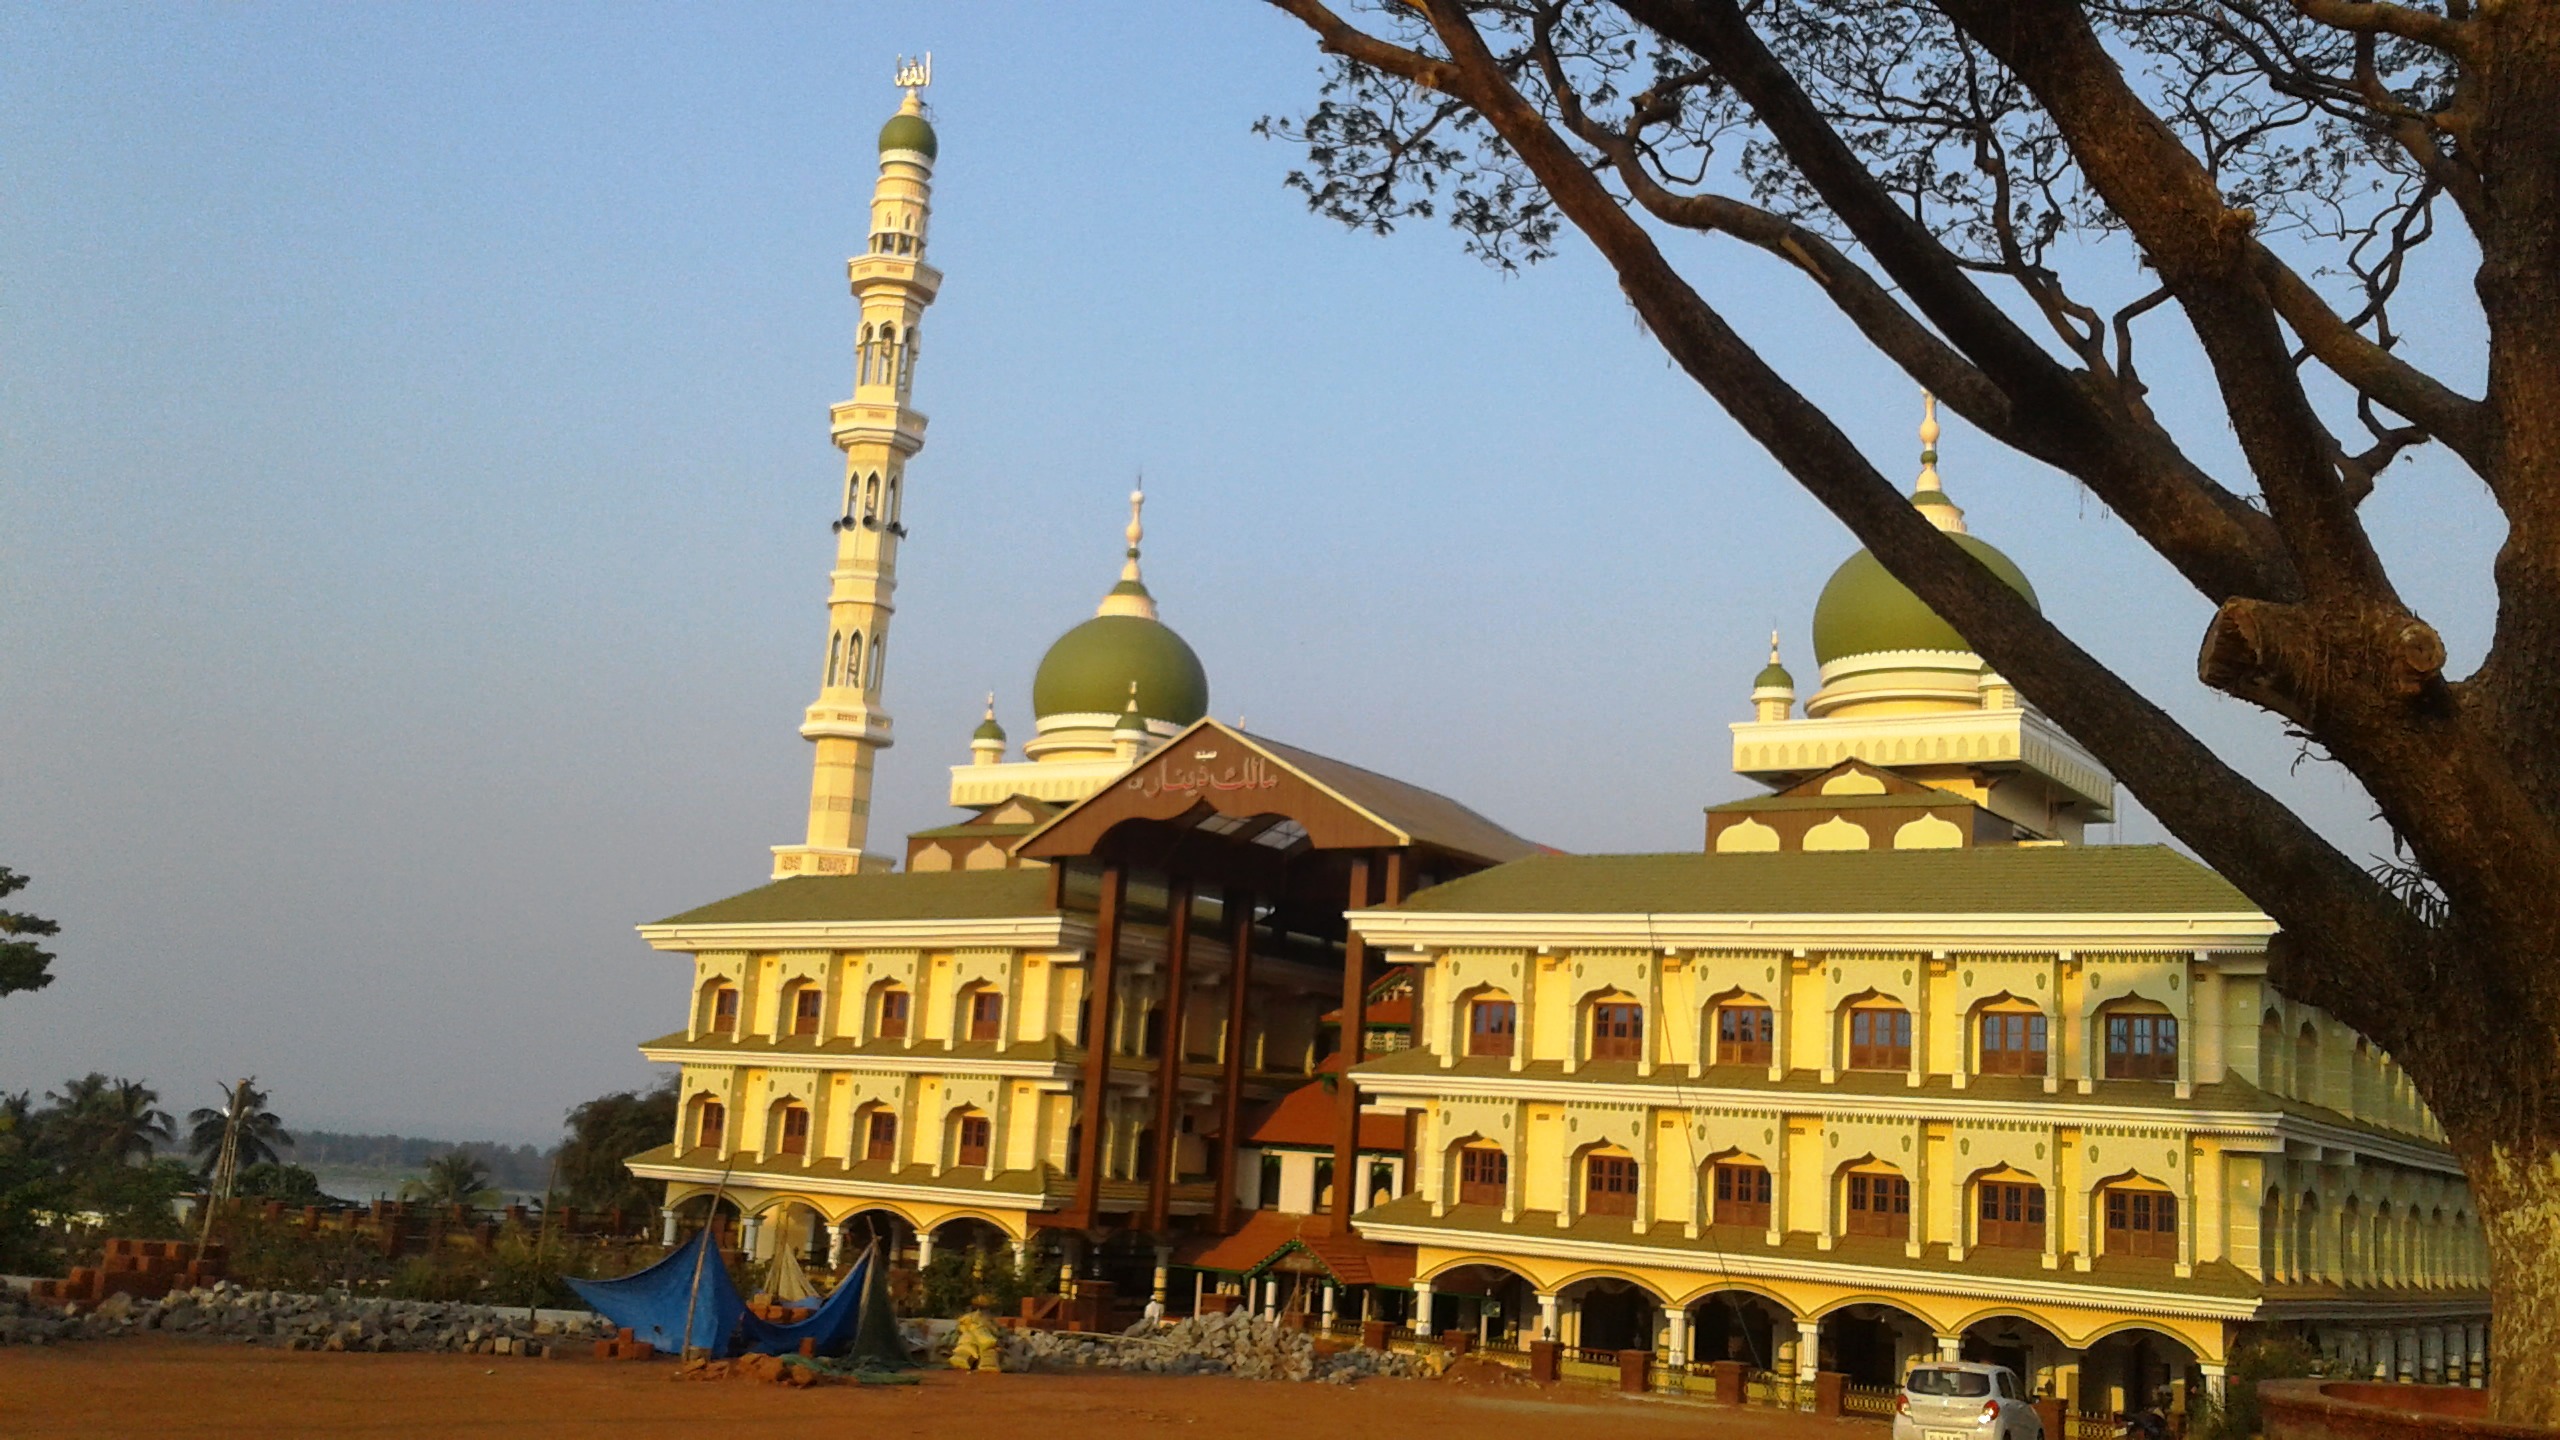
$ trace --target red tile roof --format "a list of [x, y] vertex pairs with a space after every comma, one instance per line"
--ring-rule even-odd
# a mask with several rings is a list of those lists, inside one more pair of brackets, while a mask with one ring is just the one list
[[1223, 1237], [1199, 1237], [1184, 1244], [1176, 1255], [1177, 1263], [1236, 1274], [1253, 1274], [1264, 1270], [1292, 1248], [1308, 1254], [1338, 1283], [1349, 1286], [1376, 1285], [1403, 1287], [1411, 1285], [1415, 1263], [1412, 1247], [1334, 1235], [1332, 1217], [1291, 1215], [1258, 1210], [1234, 1234]]
[[[1283, 1096], [1245, 1124], [1242, 1144], [1261, 1145], [1331, 1148], [1336, 1140], [1336, 1096], [1333, 1088], [1321, 1080], [1312, 1081]], [[1359, 1117], [1358, 1148], [1363, 1151], [1399, 1153], [1405, 1148], [1408, 1122], [1405, 1114], [1363, 1111]]]

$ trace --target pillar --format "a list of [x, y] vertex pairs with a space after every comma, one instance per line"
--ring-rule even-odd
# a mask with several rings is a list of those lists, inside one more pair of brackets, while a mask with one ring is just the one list
[[930, 1230], [919, 1228], [917, 1232], [917, 1265], [920, 1270], [930, 1265], [934, 1257], [935, 1245], [934, 1235]]
[[2388, 1383], [2396, 1376], [2395, 1334], [2388, 1330], [2376, 1330], [2368, 1334], [2367, 1352], [2373, 1359], [2372, 1377], [2375, 1381]]
[[[1168, 951], [1165, 964], [1161, 1053], [1157, 1064], [1154, 1130], [1156, 1142], [1147, 1177], [1146, 1229], [1161, 1236], [1168, 1228], [1169, 1188], [1176, 1175], [1180, 1134], [1177, 1117], [1188, 993], [1187, 967], [1194, 893], [1188, 880], [1173, 883], [1169, 897]], [[1158, 1279], [1158, 1298], [1162, 1298], [1162, 1279]]]
[[841, 1269], [846, 1238], [842, 1225], [830, 1224], [828, 1228], [828, 1240], [827, 1267], [832, 1270]]
[[[1357, 1210], [1361, 1182], [1358, 1172], [1357, 1128], [1360, 1104], [1354, 1068], [1365, 1055], [1367, 946], [1355, 928], [1346, 937], [1343, 955], [1341, 1045], [1343, 1065], [1336, 1091], [1336, 1118], [1331, 1212], [1337, 1234], [1347, 1234], [1350, 1216]], [[1358, 910], [1370, 907], [1372, 863], [1368, 853], [1357, 853], [1351, 858], [1347, 910]], [[1404, 869], [1404, 852], [1397, 849], [1386, 854], [1387, 904], [1401, 901], [1400, 887]]]
[[1414, 1312], [1408, 1324], [1416, 1335], [1426, 1337], [1432, 1334], [1432, 1282], [1417, 1279], [1413, 1284]]
[[1540, 1293], [1536, 1296], [1539, 1312], [1537, 1338], [1552, 1341], [1559, 1338], [1558, 1311], [1558, 1295], [1551, 1293]]
[[2420, 1331], [2415, 1327], [2406, 1327], [2399, 1332], [2397, 1349], [2398, 1359], [2396, 1378], [2403, 1383], [2414, 1383], [2420, 1373], [2422, 1363]]
[[1104, 1132], [1108, 1122], [1107, 1097], [1113, 1047], [1113, 988], [1126, 888], [1126, 872], [1117, 862], [1105, 864], [1097, 910], [1094, 951], [1089, 969], [1085, 1027], [1087, 1044], [1079, 1105], [1081, 1126], [1075, 1174], [1076, 1186], [1075, 1212], [1086, 1225], [1095, 1222], [1103, 1161]]
[[1018, 1273], [1028, 1268], [1032, 1259], [1032, 1242], [1028, 1237], [1011, 1242], [1011, 1249], [1015, 1268]]
[[671, 1249], [677, 1243], [678, 1221], [678, 1212], [673, 1206], [661, 1208], [662, 1222], [662, 1245]]
[[2487, 1326], [2476, 1322], [2465, 1326], [2467, 1363], [2466, 1368], [2466, 1383], [2472, 1388], [2484, 1388], [2487, 1376]]
[[1808, 1318], [1797, 1321], [1798, 1341], [1796, 1375], [1799, 1382], [1810, 1383], [1819, 1371], [1819, 1348], [1820, 1320]]
[[1234, 1208], [1237, 1154], [1241, 1116], [1241, 1084], [1245, 1055], [1251, 966], [1254, 896], [1229, 888], [1223, 895], [1229, 926], [1230, 964], [1228, 980], [1228, 1011], [1222, 1054], [1219, 1125], [1210, 1230], [1222, 1233], [1227, 1229]]
[[2226, 1366], [2220, 1363], [2200, 1362], [2198, 1368], [2203, 1378], [2205, 1390], [2218, 1409], [2224, 1402], [2226, 1395]]
[[1169, 1271], [1173, 1250], [1170, 1246], [1160, 1245], [1155, 1248], [1152, 1281], [1152, 1298], [1158, 1302], [1168, 1301]]
[[1689, 1363], [1688, 1348], [1689, 1314], [1685, 1307], [1671, 1309], [1666, 1315], [1668, 1325], [1667, 1364], [1675, 1370], [1684, 1370]]
[[1321, 1300], [1321, 1313], [1323, 1327], [1329, 1332], [1335, 1324], [1337, 1304], [1337, 1287], [1329, 1282], [1322, 1287]]
[[2420, 1379], [2427, 1384], [2440, 1384], [2445, 1374], [2446, 1350], [2443, 1327], [2429, 1326], [2420, 1331]]
[[1953, 1362], [1961, 1360], [1962, 1335], [1936, 1335], [1937, 1358], [1941, 1361]]

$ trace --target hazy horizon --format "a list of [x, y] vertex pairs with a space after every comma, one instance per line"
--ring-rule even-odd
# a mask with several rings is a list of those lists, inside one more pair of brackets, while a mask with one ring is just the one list
[[[1280, 180], [1300, 157], [1248, 127], [1312, 101], [1319, 59], [1301, 27], [1260, 5], [879, 5], [855, 7], [17, 7], [0, 22], [0, 546], [0, 861], [34, 879], [10, 904], [62, 922], [51, 989], [0, 999], [0, 1090], [45, 1090], [91, 1068], [150, 1080], [180, 1113], [254, 1073], [290, 1127], [549, 1144], [570, 1105], [653, 1078], [633, 1046], [682, 1023], [683, 960], [648, 951], [630, 927], [763, 882], [772, 845], [800, 839], [837, 484], [826, 406], [850, 393], [853, 316], [842, 265], [860, 247], [894, 56], [932, 50], [940, 150], [929, 258], [948, 278], [925, 323], [914, 395], [933, 425], [910, 474], [874, 844], [946, 820], [945, 785], [989, 689], [1019, 746], [1036, 659], [1114, 580], [1131, 477], [1146, 473], [1148, 584], [1207, 665], [1216, 716], [1452, 794], [1520, 833], [1572, 850], [1695, 849], [1704, 805], [1751, 791], [1726, 764], [1773, 626], [1803, 679], [1813, 597], [1854, 542], [1667, 361], [1572, 233], [1556, 261], [1507, 278], [1468, 260], [1438, 221], [1367, 238], [1314, 218]], [[1940, 468], [1976, 532], [2017, 559], [2063, 627], [2360, 858], [2387, 847], [2354, 783], [2296, 755], [2273, 718], [2202, 690], [2192, 672], [2207, 606], [2073, 485], [1949, 423]], [[1670, 242], [1724, 310], [1895, 476], [1916, 471], [1919, 398], [1786, 268], [1735, 246]], [[2364, 510], [2407, 598], [2470, 668], [2493, 620], [2486, 565], [2504, 534], [2477, 481], [2429, 451], [2390, 470]], [[2192, 346], [2165, 326], [2143, 338], [2154, 404], [2207, 465], [2241, 473]], [[2480, 340], [2451, 248], [2409, 281], [2410, 354], [2476, 386]], [[2165, 839], [2129, 797], [2111, 840]]]

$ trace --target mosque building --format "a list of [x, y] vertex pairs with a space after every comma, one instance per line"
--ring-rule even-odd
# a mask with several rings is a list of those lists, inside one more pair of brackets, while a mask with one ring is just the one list
[[[2485, 1248], [2461, 1173], [2402, 1072], [2362, 1037], [2268, 983], [2273, 922], [2214, 873], [2166, 847], [2087, 844], [2114, 815], [2113, 778], [1863, 550], [1830, 576], [1812, 615], [1818, 686], [1803, 704], [1775, 646], [1732, 733], [1733, 768], [1769, 793], [1708, 808], [1698, 852], [1571, 856], [1534, 844], [1445, 795], [1209, 718], [1209, 673], [1142, 579], [1142, 498], [1133, 494], [1119, 579], [1040, 661], [1020, 757], [990, 707], [949, 776], [956, 821], [907, 836], [902, 867], [868, 835], [873, 765], [891, 740], [882, 680], [908, 470], [927, 428], [911, 406], [919, 322], [941, 279], [924, 260], [936, 138], [913, 85], [882, 132], [869, 247], [849, 265], [859, 309], [855, 393], [832, 413], [845, 463], [821, 687], [801, 726], [815, 753], [805, 841], [774, 848], [771, 883], [640, 928], [651, 947], [688, 958], [684, 1025], [640, 1048], [681, 1071], [677, 1134], [629, 1165], [667, 1188], [666, 1227], [720, 1206], [752, 1254], [791, 1244], [830, 1264], [871, 1236], [922, 1266], [940, 1246], [1013, 1247], [1184, 1309], [1204, 1297], [1474, 1333], [1888, 1382], [1917, 1357], [1991, 1357], [2088, 1409], [2118, 1409], [2172, 1380], [2215, 1386], [2242, 1338], [2270, 1328], [2301, 1334], [2362, 1374], [2479, 1382], [2485, 1362]], [[1932, 409], [1913, 504], [2031, 601], [2026, 575], [1969, 528], [1938, 477]]]

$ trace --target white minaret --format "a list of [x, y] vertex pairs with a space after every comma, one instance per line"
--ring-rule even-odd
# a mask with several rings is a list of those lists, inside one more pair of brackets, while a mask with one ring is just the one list
[[932, 168], [939, 146], [919, 99], [930, 78], [928, 59], [899, 62], [896, 80], [905, 90], [902, 106], [881, 131], [868, 249], [848, 262], [850, 288], [859, 305], [854, 396], [832, 407], [832, 439], [847, 456], [828, 605], [829, 632], [820, 694], [808, 709], [800, 732], [816, 745], [805, 844], [774, 847], [774, 878], [889, 868], [892, 858], [865, 852], [876, 755], [892, 743], [891, 720], [880, 701], [900, 539], [904, 465], [922, 446], [927, 417], [909, 407], [921, 315], [937, 294], [941, 275], [924, 261]]

